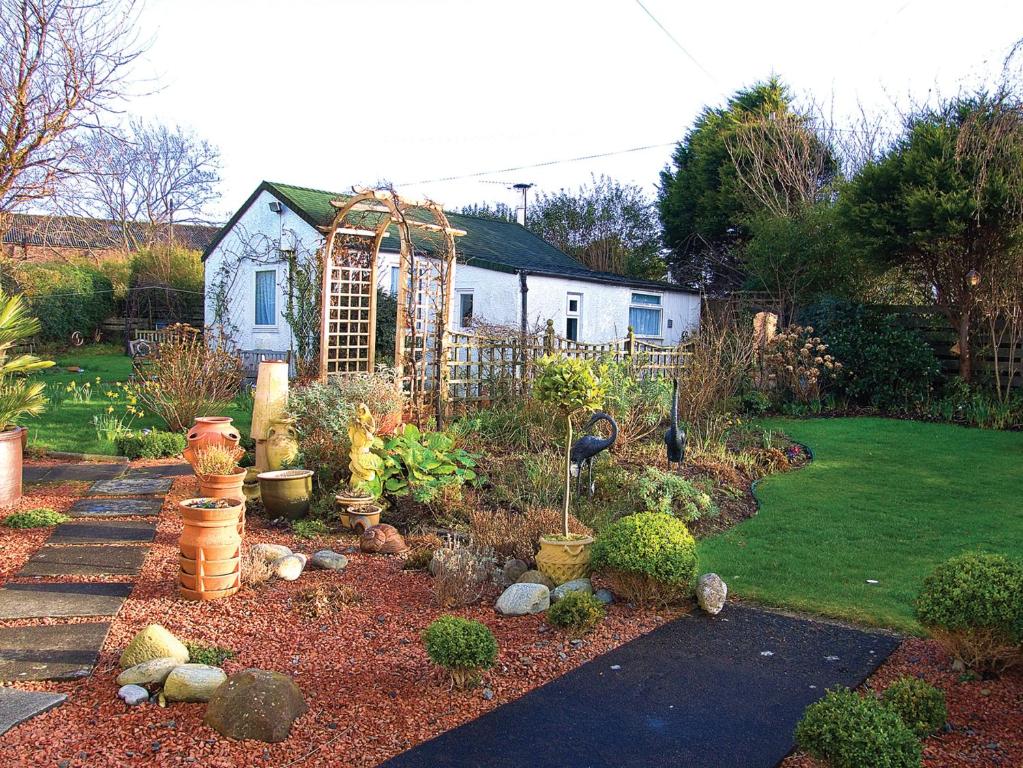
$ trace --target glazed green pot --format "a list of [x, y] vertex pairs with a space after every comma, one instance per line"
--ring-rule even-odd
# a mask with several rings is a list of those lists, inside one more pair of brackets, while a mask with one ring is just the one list
[[264, 472], [258, 475], [260, 494], [266, 515], [271, 519], [282, 518], [293, 520], [301, 518], [309, 511], [312, 488], [313, 471], [302, 469], [289, 469]]

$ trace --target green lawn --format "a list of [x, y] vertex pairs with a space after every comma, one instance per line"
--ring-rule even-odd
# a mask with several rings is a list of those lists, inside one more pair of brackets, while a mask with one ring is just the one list
[[804, 469], [767, 478], [757, 486], [760, 514], [728, 531], [700, 543], [701, 570], [718, 572], [737, 596], [764, 603], [913, 632], [922, 632], [913, 615], [913, 602], [925, 576], [940, 561], [966, 550], [985, 550], [1023, 559], [1023, 433], [997, 432], [955, 426], [870, 418], [771, 421], [764, 424], [812, 447], [816, 460]]
[[[69, 397], [58, 407], [51, 407], [38, 417], [25, 419], [23, 424], [29, 428], [29, 445], [41, 449], [112, 455], [116, 453], [114, 444], [97, 436], [92, 421], [94, 415], [102, 413], [110, 406], [115, 407], [115, 416], [124, 413], [123, 393], [116, 400], [105, 396], [116, 382], [126, 382], [131, 374], [131, 359], [108, 346], [97, 348], [84, 347], [77, 351], [73, 350], [58, 357], [56, 366], [35, 374], [34, 378], [47, 383], [47, 388], [66, 385], [73, 381], [80, 387], [86, 383], [91, 384], [92, 396], [88, 402], [76, 402]], [[222, 415], [233, 417], [243, 434], [247, 434], [251, 414], [243, 411], [232, 404]], [[136, 420], [132, 426], [166, 429], [166, 425], [153, 414], [146, 412], [144, 418]], [[67, 366], [79, 366], [85, 370], [81, 373], [67, 372]]]

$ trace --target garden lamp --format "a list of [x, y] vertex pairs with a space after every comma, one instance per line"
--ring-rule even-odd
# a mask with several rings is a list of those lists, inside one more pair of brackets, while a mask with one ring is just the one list
[[966, 275], [968, 282], [971, 287], [977, 287], [981, 282], [981, 276], [979, 272], [972, 268]]

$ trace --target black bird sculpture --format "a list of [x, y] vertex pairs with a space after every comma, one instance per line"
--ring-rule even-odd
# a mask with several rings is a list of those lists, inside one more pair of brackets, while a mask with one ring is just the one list
[[678, 418], [678, 382], [676, 378], [673, 382], [673, 389], [670, 419], [670, 427], [665, 433], [664, 437], [667, 453], [669, 471], [673, 462], [678, 464], [680, 469], [684, 459], [686, 444], [686, 435], [684, 430], [679, 427]]
[[588, 430], [599, 422], [604, 421], [608, 422], [611, 431], [609, 437], [605, 438], [587, 434], [582, 436], [571, 445], [570, 456], [571, 464], [576, 473], [577, 481], [577, 493], [581, 483], [583, 464], [587, 466], [588, 476], [588, 492], [591, 497], [594, 490], [592, 474], [592, 463], [595, 456], [613, 445], [618, 435], [618, 427], [616, 422], [609, 414], [602, 412], [596, 412], [585, 426], [583, 430]]

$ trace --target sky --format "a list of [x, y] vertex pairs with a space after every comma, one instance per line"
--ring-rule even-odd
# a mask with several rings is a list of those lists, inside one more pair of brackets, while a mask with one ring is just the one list
[[[831, 103], [839, 116], [856, 110], [883, 111], [935, 91], [946, 94], [995, 76], [1010, 45], [1023, 36], [1023, 4], [1017, 0], [868, 0], [855, 3], [812, 0], [687, 2], [674, 0], [398, 0], [147, 0], [139, 24], [150, 45], [137, 67], [140, 93], [125, 106], [128, 114], [187, 127], [221, 148], [223, 197], [210, 215], [219, 221], [231, 214], [263, 179], [342, 192], [388, 180], [409, 197], [431, 197], [451, 209], [482, 201], [518, 203], [513, 183], [534, 183], [537, 191], [571, 190], [602, 174], [643, 187], [651, 196], [673, 148], [706, 105], [721, 105], [736, 90], [776, 73], [797, 93]], [[495, 173], [488, 172], [638, 148], [652, 148], [609, 156]], [[482, 172], [487, 175], [443, 181]]]

